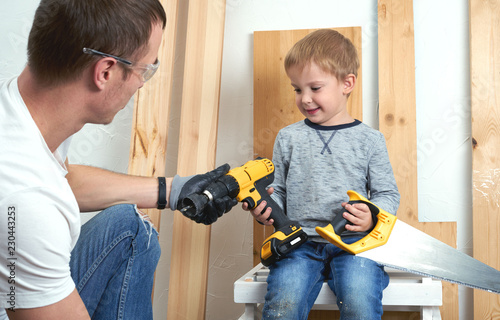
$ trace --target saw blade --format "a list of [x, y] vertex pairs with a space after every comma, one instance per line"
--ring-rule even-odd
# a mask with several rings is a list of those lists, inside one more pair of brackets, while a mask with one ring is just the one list
[[385, 266], [458, 284], [495, 293], [500, 294], [500, 271], [493, 268], [407, 224], [398, 219], [386, 244], [357, 254], [357, 256], [368, 258]]

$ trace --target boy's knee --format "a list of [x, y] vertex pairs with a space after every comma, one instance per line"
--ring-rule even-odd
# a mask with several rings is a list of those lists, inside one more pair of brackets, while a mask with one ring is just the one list
[[365, 285], [359, 285], [361, 286], [352, 287], [344, 292], [344, 293], [338, 296], [337, 304], [343, 318], [348, 319], [379, 319], [382, 314], [382, 291], [374, 290], [374, 286]]
[[307, 307], [305, 301], [307, 299], [295, 299], [293, 294], [273, 302], [267, 301], [264, 307], [263, 312], [263, 319], [303, 319], [302, 313], [307, 312]]

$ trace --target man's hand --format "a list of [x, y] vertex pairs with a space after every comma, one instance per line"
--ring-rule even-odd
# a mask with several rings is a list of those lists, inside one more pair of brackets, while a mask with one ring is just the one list
[[343, 217], [353, 224], [352, 225], [348, 223], [345, 227], [347, 231], [363, 232], [371, 230], [375, 226], [372, 218], [372, 214], [368, 206], [364, 203], [360, 203], [350, 204], [346, 202], [342, 202], [342, 207], [348, 211], [343, 213]]
[[[253, 209], [248, 209], [248, 204], [244, 202], [242, 205], [242, 209], [246, 211], [250, 211], [251, 215], [261, 224], [270, 226], [274, 223], [273, 219], [268, 220], [272, 210], [271, 207], [267, 208], [267, 209], [264, 213], [263, 211], [267, 204], [267, 202], [266, 201], [262, 201], [258, 206]], [[267, 191], [269, 195], [273, 193], [274, 189], [272, 187], [267, 190]]]
[[[209, 184], [215, 181], [227, 173], [230, 168], [228, 164], [225, 164], [207, 173], [186, 177], [175, 176], [173, 180], [170, 196], [170, 208], [173, 210], [180, 210], [182, 207], [182, 199], [194, 193], [202, 193]], [[184, 214], [185, 216], [198, 223], [209, 225], [213, 223], [225, 213], [230, 211], [238, 202], [235, 198], [231, 198], [228, 196], [210, 201], [201, 213], [193, 215]]]

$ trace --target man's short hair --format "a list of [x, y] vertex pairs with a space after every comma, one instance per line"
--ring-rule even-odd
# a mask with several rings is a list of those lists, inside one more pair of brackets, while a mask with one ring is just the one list
[[153, 24], [158, 23], [164, 30], [166, 23], [166, 13], [158, 0], [41, 0], [35, 14], [34, 20], [28, 41], [28, 65], [38, 81], [47, 84], [54, 84], [72, 80], [79, 77], [92, 60], [92, 56], [84, 54], [82, 50], [86, 47], [132, 60], [136, 60], [142, 57], [147, 51]]
[[335, 30], [329, 29], [319, 29], [309, 34], [300, 40], [290, 49], [285, 58], [285, 70], [288, 71], [290, 67], [295, 66], [302, 68], [310, 62], [316, 63], [321, 69], [334, 75], [339, 80], [344, 80], [348, 74], [354, 74], [357, 78], [357, 72], [359, 68], [359, 61], [356, 49], [351, 41]]

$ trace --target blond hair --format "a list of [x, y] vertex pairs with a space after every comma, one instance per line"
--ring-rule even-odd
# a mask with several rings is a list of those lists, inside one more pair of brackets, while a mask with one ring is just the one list
[[357, 78], [357, 73], [359, 66], [359, 61], [356, 49], [351, 41], [335, 30], [329, 29], [319, 29], [309, 34], [300, 40], [290, 49], [285, 58], [284, 67], [287, 72], [292, 66], [296, 66], [302, 68], [309, 63], [313, 62], [318, 65], [321, 69], [334, 75], [338, 80], [344, 80], [347, 75], [354, 74]]

